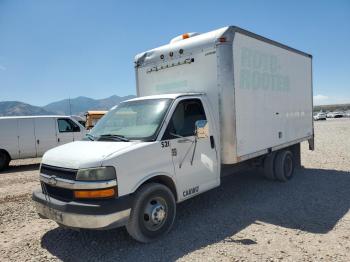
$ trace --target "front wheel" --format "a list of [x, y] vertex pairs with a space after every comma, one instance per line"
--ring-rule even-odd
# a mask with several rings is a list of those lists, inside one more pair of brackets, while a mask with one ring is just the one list
[[126, 227], [129, 234], [136, 240], [143, 243], [147, 243], [156, 239], [170, 230], [174, 222], [176, 213], [176, 204], [174, 196], [168, 187], [157, 183], [149, 183], [141, 187], [136, 193], [135, 201], [131, 211], [130, 217]]

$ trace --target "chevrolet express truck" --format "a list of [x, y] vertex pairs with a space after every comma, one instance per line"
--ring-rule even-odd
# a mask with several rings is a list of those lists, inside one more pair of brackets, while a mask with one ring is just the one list
[[138, 54], [135, 59], [137, 98], [126, 101], [113, 108], [100, 120], [83, 141], [74, 142], [49, 150], [43, 157], [40, 169], [41, 189], [34, 192], [33, 197], [40, 217], [52, 219], [60, 225], [74, 229], [106, 229], [124, 226], [133, 238], [141, 242], [149, 242], [169, 231], [175, 220], [177, 204], [220, 185], [221, 177], [248, 166], [259, 167], [267, 178], [280, 181], [291, 180], [295, 168], [300, 165], [300, 142], [309, 141], [309, 148], [313, 150], [312, 56], [308, 54], [234, 26], [230, 26], [202, 34], [190, 33], [174, 38], [169, 44]]

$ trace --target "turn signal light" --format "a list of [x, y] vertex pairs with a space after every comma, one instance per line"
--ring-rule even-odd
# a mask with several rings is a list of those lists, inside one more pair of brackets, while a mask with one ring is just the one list
[[104, 198], [111, 197], [115, 196], [116, 192], [117, 191], [113, 188], [109, 188], [111, 189], [93, 190], [82, 190], [74, 191], [74, 194], [75, 198], [83, 199], [100, 198]]

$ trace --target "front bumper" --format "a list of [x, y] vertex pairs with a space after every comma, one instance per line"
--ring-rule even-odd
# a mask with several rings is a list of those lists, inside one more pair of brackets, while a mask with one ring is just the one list
[[97, 229], [108, 229], [123, 226], [127, 223], [130, 213], [133, 200], [133, 196], [126, 196], [114, 199], [90, 201], [78, 202], [73, 201], [69, 202], [66, 202], [44, 195], [41, 190], [38, 190], [33, 193], [32, 198], [35, 203], [37, 211], [41, 217], [53, 220], [62, 225], [72, 228]]

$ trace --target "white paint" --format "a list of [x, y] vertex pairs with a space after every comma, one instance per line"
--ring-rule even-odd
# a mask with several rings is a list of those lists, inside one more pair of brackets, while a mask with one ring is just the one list
[[[0, 117], [0, 149], [4, 150], [9, 153], [11, 159], [19, 159], [36, 157], [40, 157], [48, 150], [62, 144], [82, 139], [86, 132], [85, 128], [82, 126], [75, 120], [68, 116], [25, 116], [23, 117]], [[79, 132], [69, 133], [69, 138], [62, 140], [62, 133], [59, 132], [57, 122], [58, 119], [69, 119], [79, 126], [80, 130]]]
[[[256, 152], [267, 148], [272, 147], [310, 135], [312, 132], [312, 102], [311, 63], [310, 58], [269, 44], [252, 38], [239, 33], [237, 33], [234, 40], [233, 49], [234, 62], [236, 117], [237, 155], [238, 157]], [[255, 85], [250, 81], [251, 86], [242, 80], [243, 75], [245, 71], [249, 71], [253, 74], [256, 73], [267, 77], [276, 78], [280, 77], [282, 82], [279, 86], [268, 85], [264, 86], [262, 82], [263, 78]], [[250, 57], [242, 52], [247, 50], [251, 52]], [[249, 58], [256, 61], [249, 64]], [[288, 79], [284, 85], [282, 78]], [[279, 136], [280, 131], [282, 135], [281, 139]]]

